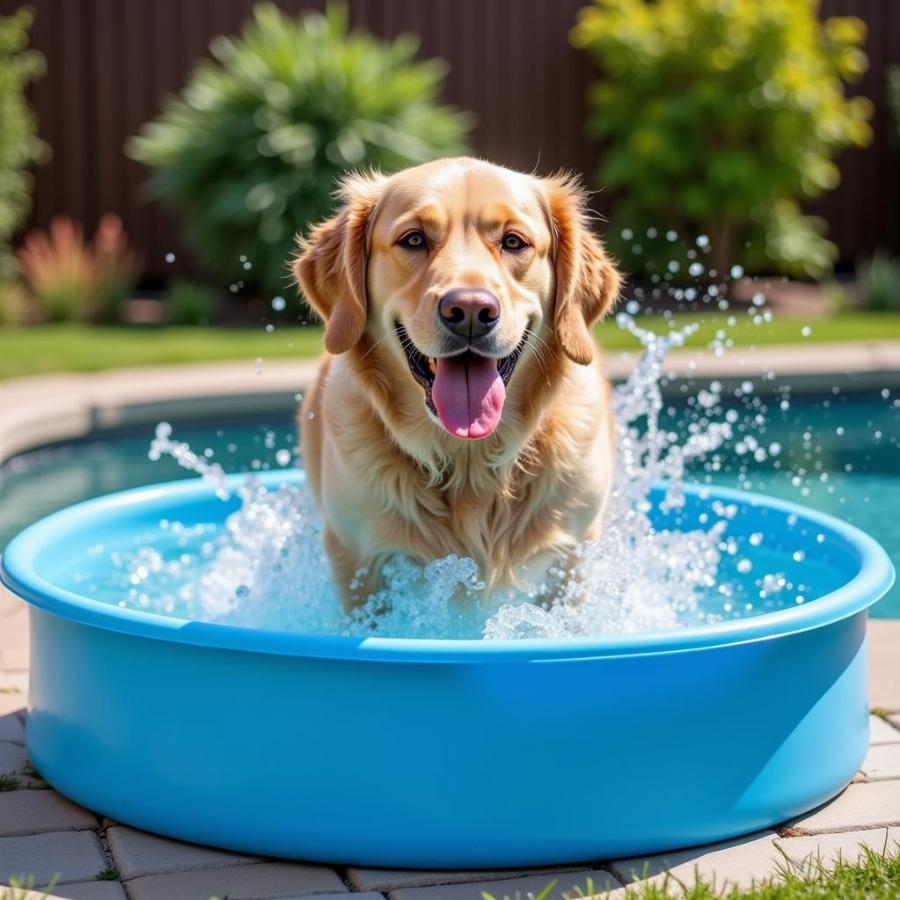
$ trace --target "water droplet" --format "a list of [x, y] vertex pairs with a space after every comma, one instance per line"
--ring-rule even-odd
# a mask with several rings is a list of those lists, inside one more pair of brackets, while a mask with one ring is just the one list
[[176, 258], [175, 253], [170, 252], [165, 255], [165, 260], [167, 264], [171, 264], [175, 262]]
[[272, 309], [278, 312], [283, 311], [286, 307], [286, 299], [282, 296], [277, 296], [272, 299], [271, 304]]

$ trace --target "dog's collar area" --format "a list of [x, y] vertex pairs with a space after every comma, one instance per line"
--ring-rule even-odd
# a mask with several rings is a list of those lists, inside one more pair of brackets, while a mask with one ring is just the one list
[[[395, 321], [395, 330], [406, 357], [410, 371], [416, 381], [424, 388], [426, 395], [426, 404], [431, 411], [435, 411], [431, 393], [436, 373], [437, 359], [426, 356], [415, 345], [401, 322]], [[528, 339], [527, 329], [519, 344], [510, 354], [496, 359], [498, 374], [507, 386]], [[474, 355], [470, 349], [453, 356], [464, 359], [468, 353]]]

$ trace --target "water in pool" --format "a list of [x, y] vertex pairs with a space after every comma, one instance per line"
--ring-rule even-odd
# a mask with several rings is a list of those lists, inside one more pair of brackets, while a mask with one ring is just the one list
[[[889, 394], [850, 396], [839, 393], [813, 400], [792, 400], [787, 389], [770, 398], [761, 398], [749, 381], [725, 398], [716, 384], [662, 410], [661, 425], [695, 437], [707, 433], [709, 421], [720, 419], [734, 435], [725, 448], [716, 446], [727, 434], [705, 440], [707, 455], [692, 473], [697, 479], [772, 493], [836, 513], [869, 531], [895, 554], [900, 536], [890, 533], [889, 509], [900, 499], [900, 477], [890, 463], [896, 459], [898, 405]], [[594, 622], [575, 624], [589, 633], [643, 630], [767, 611], [828, 589], [808, 561], [794, 559], [794, 573], [774, 559], [760, 569], [764, 548], [748, 549], [761, 535], [744, 536], [750, 543], [744, 548], [717, 530], [727, 527], [727, 512], [720, 526], [690, 533], [671, 532], [672, 555], [692, 563], [649, 573], [670, 583], [670, 595], [664, 604], [628, 603], [627, 594], [604, 591], [612, 601], [594, 611]], [[23, 457], [7, 466], [0, 490], [0, 541], [42, 514], [67, 503], [120, 488], [185, 475], [167, 460], [147, 465], [145, 433], [87, 442]], [[229, 471], [290, 466], [294, 435], [285, 423], [242, 423], [178, 429], [176, 437], [201, 451], [201, 460], [213, 460]], [[193, 614], [191, 589], [179, 571], [178, 558], [190, 553], [222, 554], [208, 535], [180, 533], [176, 524], [165, 523], [168, 556], [115, 554], [111, 591], [130, 583], [133, 598], [146, 586]], [[237, 573], [255, 558], [263, 560], [268, 573], [279, 568], [278, 560], [265, 557], [265, 542], [252, 543], [255, 516], [272, 513], [271, 501], [246, 490], [244, 513], [235, 520], [223, 571], [220, 558], [203, 584], [203, 596], [220, 597], [220, 606], [202, 612], [234, 621], [236, 611], [254, 609], [241, 594], [250, 592]], [[473, 629], [494, 637], [574, 633], [571, 622], [550, 619], [540, 609], [508, 606], [488, 621], [445, 622], [437, 629], [468, 637]], [[420, 635], [422, 623], [409, 621], [411, 612], [422, 612], [421, 573], [398, 566], [391, 575], [395, 596], [408, 592], [411, 579], [419, 578], [418, 605], [386, 617], [384, 598], [368, 608], [380, 616], [356, 618], [355, 627], [369, 632], [375, 622], [388, 633]], [[446, 560], [426, 571], [427, 618], [446, 608], [447, 585], [478, 581], [468, 561]], [[612, 585], [614, 573], [603, 571], [603, 559], [624, 554], [633, 534], [620, 534], [621, 546], [608, 546], [583, 563], [591, 584]], [[292, 623], [303, 630], [340, 630], [333, 603], [326, 613]], [[311, 516], [307, 497], [294, 491], [282, 496], [281, 516]], [[633, 558], [635, 578], [643, 566], [659, 565], [666, 553], [658, 546], [648, 561]], [[896, 591], [874, 614], [898, 615]], [[267, 608], [284, 623], [285, 609]], [[322, 559], [301, 561], [321, 570]], [[639, 475], [658, 474], [651, 466]], [[746, 577], [753, 566], [758, 577]]]

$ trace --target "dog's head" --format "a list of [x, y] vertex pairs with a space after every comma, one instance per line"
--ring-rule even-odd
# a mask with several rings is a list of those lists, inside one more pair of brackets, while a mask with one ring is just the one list
[[294, 273], [307, 299], [326, 322], [325, 346], [333, 355], [353, 351], [366, 355], [376, 351], [396, 396], [417, 392], [420, 410], [452, 436], [464, 439], [486, 438], [498, 427], [508, 397], [529, 392], [526, 370], [546, 371], [549, 355], [588, 365], [595, 351], [590, 326], [613, 304], [620, 277], [586, 222], [584, 193], [571, 177], [537, 178], [466, 157], [429, 163], [390, 176], [354, 174], [341, 184], [341, 207], [333, 218], [317, 226], [302, 243]]

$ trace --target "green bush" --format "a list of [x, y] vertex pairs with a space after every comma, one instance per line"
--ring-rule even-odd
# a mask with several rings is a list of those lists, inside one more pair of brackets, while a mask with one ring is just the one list
[[43, 158], [47, 147], [37, 136], [36, 120], [26, 100], [27, 85], [44, 72], [44, 59], [38, 52], [28, 49], [28, 32], [34, 16], [23, 7], [11, 16], [0, 18], [0, 225], [0, 279], [12, 277], [16, 268], [10, 245], [13, 237], [23, 224], [30, 210], [33, 178], [29, 168]]
[[170, 101], [162, 115], [128, 143], [130, 155], [155, 170], [149, 185], [153, 196], [166, 200], [182, 214], [183, 228], [198, 253], [220, 277], [252, 283], [271, 296], [283, 293], [288, 282], [287, 260], [293, 253], [295, 235], [331, 212], [336, 181], [345, 170], [368, 165], [390, 171], [464, 150], [469, 116], [436, 102], [445, 69], [439, 61], [414, 62], [417, 42], [407, 35], [385, 44], [363, 33], [349, 33], [346, 12], [338, 7], [292, 20], [270, 4], [259, 5], [239, 38], [217, 37], [210, 46], [215, 61], [200, 63], [180, 97]]
[[710, 249], [706, 263], [723, 275], [735, 264], [754, 269], [778, 268], [791, 274], [820, 275], [830, 269], [836, 249], [824, 236], [824, 223], [801, 213], [800, 202], [836, 187], [840, 174], [832, 158], [843, 148], [870, 142], [871, 101], [863, 97], [845, 98], [844, 86], [864, 72], [868, 61], [861, 49], [866, 25], [856, 18], [832, 18], [820, 23], [818, 0], [598, 0], [581, 11], [571, 40], [591, 53], [600, 65], [603, 79], [592, 86], [590, 130], [603, 141], [603, 159], [597, 178], [619, 198], [611, 219], [632, 232], [628, 240], [610, 238], [626, 269], [656, 273], [707, 235]]
[[217, 293], [205, 285], [185, 279], [176, 279], [166, 292], [166, 299], [169, 323], [177, 325], [195, 325], [210, 324], [215, 317], [218, 306]]
[[858, 275], [858, 292], [860, 306], [865, 309], [880, 311], [900, 311], [900, 262], [881, 251], [877, 251], [868, 262], [860, 263]]

